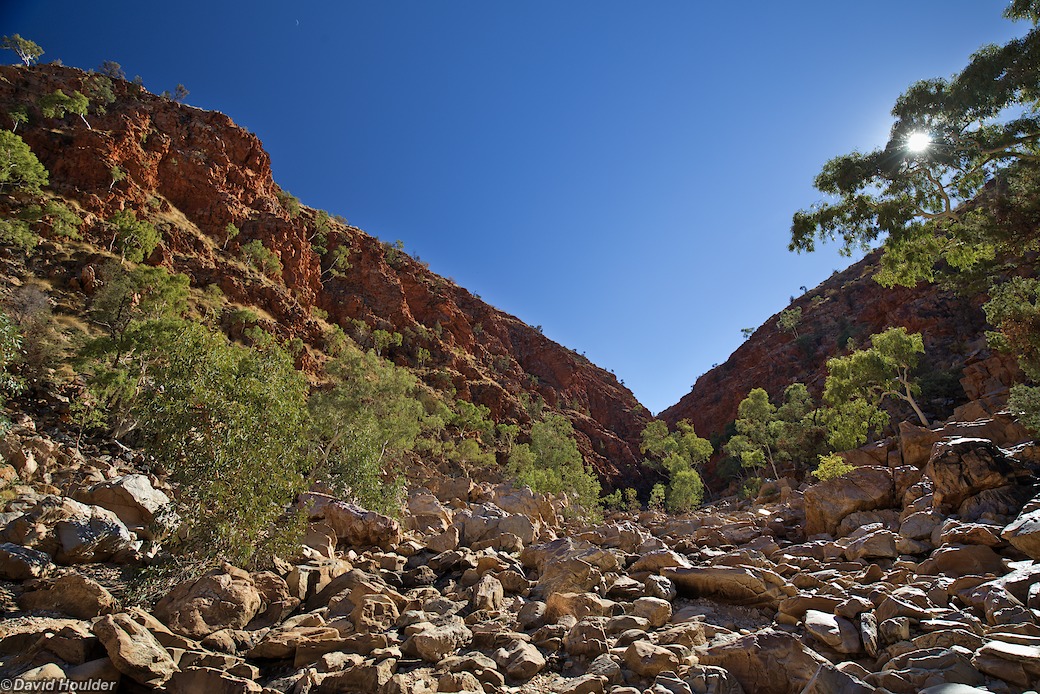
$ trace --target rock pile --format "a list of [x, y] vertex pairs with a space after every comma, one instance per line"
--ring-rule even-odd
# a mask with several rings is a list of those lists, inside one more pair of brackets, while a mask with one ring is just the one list
[[994, 692], [1018, 694], [1036, 689], [1040, 680], [1040, 510], [1032, 445], [1004, 450], [985, 438], [938, 437], [922, 465], [863, 465], [844, 477], [799, 489], [782, 480], [754, 502], [730, 502], [678, 518], [655, 513], [615, 517], [592, 528], [564, 519], [560, 503], [515, 488], [441, 479], [411, 493], [402, 519], [395, 520], [324, 495], [305, 495], [299, 502], [311, 519], [299, 556], [268, 571], [249, 572], [226, 564], [175, 586], [149, 610], [125, 604], [99, 567], [140, 564], [168, 499], [157, 479], [109, 467], [106, 480], [87, 479], [69, 496], [48, 485], [16, 488], [0, 524], [0, 574], [13, 605], [0, 626], [3, 675], [29, 680], [117, 681], [126, 691], [217, 692], [365, 692], [556, 692], [568, 694], [768, 694]]

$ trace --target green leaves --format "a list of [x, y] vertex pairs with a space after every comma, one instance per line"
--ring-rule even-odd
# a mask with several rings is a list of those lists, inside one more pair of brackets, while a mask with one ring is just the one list
[[921, 333], [909, 334], [905, 328], [899, 326], [871, 336], [872, 347], [827, 360], [828, 376], [825, 383], [823, 398], [830, 408], [827, 414], [828, 423], [831, 429], [830, 442], [836, 450], [847, 450], [866, 443], [870, 431], [879, 429], [888, 423], [889, 416], [879, 408], [885, 397], [896, 397], [910, 405], [925, 427], [929, 422], [914, 399], [921, 391], [912, 374], [924, 349]]
[[571, 422], [559, 415], [551, 415], [544, 421], [532, 425], [530, 443], [515, 445], [509, 458], [509, 470], [516, 478], [519, 483], [529, 486], [534, 492], [554, 494], [566, 493], [582, 514], [595, 514], [599, 501], [600, 484], [595, 475], [585, 467], [584, 461], [574, 439]]
[[150, 256], [157, 246], [161, 235], [151, 223], [137, 219], [136, 214], [131, 210], [120, 210], [108, 221], [113, 231], [113, 242], [120, 251], [123, 259], [136, 263], [140, 263]]
[[48, 185], [48, 172], [21, 137], [10, 131], [0, 130], [0, 192], [14, 192], [20, 194], [40, 194], [42, 186]]
[[[895, 119], [886, 148], [864, 154], [857, 152], [831, 159], [814, 181], [817, 189], [828, 197], [816, 206], [796, 213], [792, 221], [790, 250], [813, 251], [817, 240], [840, 242], [843, 254], [885, 240], [883, 268], [877, 279], [884, 284], [913, 286], [920, 280], [934, 280], [934, 266], [943, 260], [955, 269], [969, 268], [993, 258], [1000, 251], [1016, 254], [1022, 251], [1021, 239], [992, 234], [971, 215], [997, 216], [1001, 190], [986, 186], [992, 181], [1011, 181], [1040, 167], [1040, 116], [1035, 112], [1040, 94], [1040, 31], [1035, 30], [1002, 46], [986, 46], [975, 53], [963, 71], [950, 79], [928, 79], [912, 84], [896, 102], [892, 112]], [[1037, 11], [1034, 2], [1014, 2], [1007, 16], [1035, 20]], [[931, 143], [917, 151], [909, 146], [913, 134], [926, 134]]]

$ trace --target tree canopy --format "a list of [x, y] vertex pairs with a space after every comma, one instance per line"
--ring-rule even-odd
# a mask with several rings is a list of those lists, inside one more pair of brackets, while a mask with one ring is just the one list
[[27, 67], [38, 61], [39, 58], [43, 55], [44, 51], [38, 44], [17, 34], [0, 37], [0, 49], [9, 50], [15, 52], [21, 62]]
[[[966, 269], [1006, 251], [1017, 254], [1036, 248], [1039, 240], [1034, 226], [989, 224], [1017, 185], [1040, 178], [1040, 101], [1040, 29], [1034, 27], [1027, 35], [1000, 46], [984, 46], [973, 55], [968, 65], [954, 77], [920, 80], [899, 97], [892, 111], [895, 120], [886, 147], [866, 153], [854, 152], [828, 161], [814, 183], [828, 199], [794, 215], [790, 248], [799, 251], [813, 251], [818, 240], [839, 240], [845, 253], [886, 240], [879, 282], [912, 286], [921, 280], [932, 280], [939, 260], [956, 269]], [[1011, 18], [1037, 19], [1034, 2], [1014, 2], [1006, 14]]]

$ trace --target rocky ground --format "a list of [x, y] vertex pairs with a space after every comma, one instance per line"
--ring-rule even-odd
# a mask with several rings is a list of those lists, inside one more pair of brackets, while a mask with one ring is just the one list
[[564, 503], [512, 488], [446, 478], [412, 491], [400, 521], [315, 493], [300, 499], [312, 519], [300, 554], [268, 571], [249, 572], [226, 564], [174, 587], [153, 603], [138, 604], [130, 578], [157, 555], [156, 532], [173, 524], [162, 479], [141, 472], [139, 455], [118, 449], [84, 455], [54, 432], [37, 432], [24, 417], [0, 444], [8, 486], [0, 533], [2, 685], [64, 677], [75, 682], [118, 682], [119, 691], [224, 692], [446, 692], [687, 693], [1028, 692], [1040, 682], [1040, 498], [1035, 487], [1038, 450], [1011, 418], [999, 417], [932, 430], [904, 426], [901, 436], [850, 454], [859, 467], [846, 476], [813, 486], [769, 483], [757, 500], [719, 504], [682, 518], [653, 513], [612, 517], [594, 528], [563, 518]]

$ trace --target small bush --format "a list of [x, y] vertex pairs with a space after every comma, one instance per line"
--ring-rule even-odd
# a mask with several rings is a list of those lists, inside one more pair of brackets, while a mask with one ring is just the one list
[[846, 474], [854, 469], [854, 466], [847, 463], [843, 457], [837, 454], [819, 455], [819, 466], [811, 472], [819, 481], [824, 481], [836, 478]]

